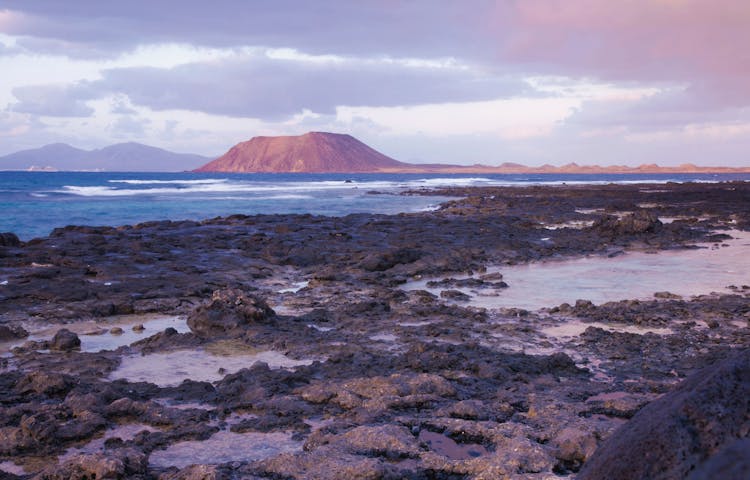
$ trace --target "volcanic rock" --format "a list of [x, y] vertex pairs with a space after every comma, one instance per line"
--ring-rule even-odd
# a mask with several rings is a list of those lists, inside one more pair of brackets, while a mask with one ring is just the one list
[[64, 480], [105, 479], [116, 479], [133, 478], [133, 476], [145, 473], [147, 465], [147, 458], [142, 452], [132, 449], [124, 449], [111, 453], [106, 454], [100, 453], [75, 455], [60, 465], [52, 465], [34, 478], [41, 480]]
[[21, 245], [21, 243], [18, 237], [14, 233], [8, 232], [2, 232], [0, 235], [0, 246], [16, 247]]
[[630, 235], [646, 233], [652, 233], [658, 231], [663, 225], [655, 214], [646, 210], [640, 210], [619, 219], [613, 216], [605, 216], [600, 218], [593, 224], [591, 228], [600, 232], [616, 235]]
[[71, 351], [80, 348], [81, 342], [78, 336], [74, 333], [67, 329], [64, 328], [57, 331], [49, 345], [51, 350], [62, 351]]
[[348, 453], [376, 456], [384, 456], [391, 459], [415, 457], [419, 455], [418, 442], [406, 427], [397, 425], [381, 425], [377, 426], [359, 426], [341, 435], [333, 435], [326, 439], [329, 443], [340, 444]]
[[253, 324], [267, 324], [272, 323], [275, 316], [275, 312], [263, 300], [235, 289], [215, 291], [209, 303], [198, 307], [188, 317], [187, 324], [194, 333], [204, 336], [225, 334], [235, 332]]
[[694, 471], [687, 480], [707, 480], [723, 478], [725, 479], [736, 478], [747, 478], [750, 471], [750, 438], [743, 438], [735, 441], [724, 448]]
[[[707, 368], [691, 376], [673, 391], [646, 406], [606, 441], [586, 463], [578, 476], [578, 480], [589, 480], [606, 478], [629, 479], [685, 478], [690, 472], [737, 439], [746, 436], [750, 427], [748, 416], [750, 409], [750, 348], [718, 364]], [[745, 470], [739, 478], [747, 478], [750, 472]]]
[[374, 253], [367, 256], [361, 263], [361, 267], [367, 271], [384, 271], [400, 264], [407, 264], [412, 263], [418, 260], [422, 257], [423, 253], [419, 250], [411, 248], [403, 248], [383, 253]]
[[15, 390], [20, 393], [25, 394], [32, 392], [49, 396], [56, 395], [64, 395], [73, 387], [74, 383], [70, 377], [56, 373], [54, 374], [46, 372], [30, 372], [19, 379], [15, 386]]
[[232, 476], [221, 469], [221, 467], [214, 465], [191, 465], [183, 469], [173, 472], [167, 472], [159, 476], [159, 480], [220, 480], [232, 478]]
[[10, 341], [19, 339], [27, 337], [30, 334], [24, 328], [18, 325], [0, 325], [0, 342]]

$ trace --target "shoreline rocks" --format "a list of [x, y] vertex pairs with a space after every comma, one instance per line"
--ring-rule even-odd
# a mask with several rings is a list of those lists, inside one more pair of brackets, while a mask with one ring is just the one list
[[[591, 480], [605, 478], [630, 479], [685, 478], [697, 468], [702, 471], [701, 475], [707, 478], [722, 478], [719, 474], [726, 460], [706, 465], [702, 465], [718, 453], [725, 456], [736, 455], [735, 439], [746, 438], [750, 433], [750, 349], [745, 349], [719, 363], [694, 374], [679, 385], [671, 392], [645, 406], [626, 424], [613, 434], [586, 463], [577, 478], [581, 480]], [[745, 478], [750, 476], [750, 467], [737, 476], [732, 478]]]
[[[750, 184], [708, 184], [624, 185], [448, 189], [436, 193], [462, 198], [446, 203], [438, 211], [396, 215], [353, 214], [341, 218], [306, 215], [235, 215], [200, 221], [160, 221], [120, 227], [66, 227], [19, 246], [0, 246], [0, 332], [11, 346], [29, 335], [35, 339], [0, 356], [0, 464], [12, 461], [27, 470], [20, 478], [64, 478], [94, 474], [122, 478], [435, 478], [510, 478], [516, 480], [564, 478], [593, 467], [625, 428], [645, 415], [649, 425], [675, 434], [651, 439], [666, 442], [660, 448], [635, 435], [626, 448], [649, 445], [664, 468], [682, 469], [681, 463], [658, 448], [678, 450], [696, 461], [696, 479], [732, 470], [743, 447], [742, 421], [731, 422], [747, 405], [735, 396], [746, 389], [710, 372], [690, 388], [678, 386], [687, 376], [735, 355], [736, 346], [749, 344], [750, 288], [736, 287], [728, 292], [681, 299], [661, 292], [656, 298], [595, 304], [586, 301], [535, 311], [517, 309], [485, 310], [456, 301], [462, 288], [473, 295], [510, 294], [500, 273], [486, 273], [486, 267], [627, 251], [686, 248], [700, 241], [725, 239], [712, 231], [721, 227], [750, 229]], [[179, 383], [124, 380], [120, 369], [130, 360], [155, 361], [173, 353], [189, 360], [167, 372], [187, 379]], [[112, 336], [111, 329], [120, 327], [119, 340], [135, 338], [130, 344], [98, 352], [82, 352], [76, 332], [102, 331], [97, 341]], [[450, 277], [435, 284], [455, 299], [399, 288], [405, 281], [428, 276]], [[180, 466], [211, 457], [210, 451], [191, 457], [180, 448], [216, 448], [225, 440], [218, 465]], [[156, 314], [182, 317], [163, 331], [137, 328]], [[699, 425], [686, 435], [670, 407], [683, 405]], [[695, 453], [692, 435], [711, 443], [709, 459]], [[283, 437], [286, 453], [267, 447]], [[689, 218], [659, 224], [664, 216]], [[683, 438], [682, 451], [667, 442]], [[169, 455], [182, 455], [169, 467]], [[184, 319], [191, 331], [181, 334]]]
[[199, 306], [187, 316], [187, 324], [194, 333], [203, 336], [236, 334], [241, 332], [246, 327], [259, 324], [264, 325], [273, 324], [275, 313], [264, 300], [245, 293], [238, 289], [216, 290], [208, 302]]

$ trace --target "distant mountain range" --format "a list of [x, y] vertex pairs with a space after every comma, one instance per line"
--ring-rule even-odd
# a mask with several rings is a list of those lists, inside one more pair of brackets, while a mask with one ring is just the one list
[[414, 164], [399, 162], [371, 148], [350, 135], [321, 132], [311, 132], [298, 136], [256, 137], [236, 145], [220, 157], [195, 170], [199, 172], [273, 172], [280, 173], [297, 172], [358, 173], [454, 173], [481, 174], [503, 173], [514, 174], [565, 173], [589, 174], [614, 173], [731, 173], [750, 172], [750, 168], [710, 167], [701, 167], [691, 164], [684, 164], [677, 167], [663, 167], [653, 164], [642, 165], [637, 167], [619, 166], [588, 166], [571, 163], [560, 167], [549, 165], [530, 167], [514, 163], [503, 163], [497, 166], [477, 165], [468, 166], [441, 164]]
[[75, 171], [131, 171], [172, 172], [183, 171], [252, 173], [256, 172], [279, 173], [439, 173], [488, 174], [498, 173], [517, 174], [571, 173], [579, 174], [648, 173], [750, 173], [750, 167], [702, 167], [687, 163], [676, 167], [664, 167], [654, 164], [645, 164], [637, 167], [584, 165], [573, 163], [561, 166], [545, 165], [538, 167], [529, 167], [515, 163], [503, 163], [496, 166], [482, 165], [416, 164], [400, 162], [377, 151], [350, 135], [321, 132], [310, 132], [297, 136], [255, 137], [232, 147], [223, 155], [213, 160], [200, 155], [176, 153], [137, 143], [122, 143], [95, 150], [87, 151], [60, 143], [47, 145], [41, 148], [21, 151], [0, 158], [0, 170]]
[[90, 151], [79, 149], [63, 143], [50, 144], [40, 148], [20, 151], [0, 158], [0, 170], [71, 171], [160, 171], [164, 172], [175, 171], [189, 171], [208, 161], [208, 157], [198, 155], [177, 153], [137, 143], [130, 142], [112, 145], [104, 148]]

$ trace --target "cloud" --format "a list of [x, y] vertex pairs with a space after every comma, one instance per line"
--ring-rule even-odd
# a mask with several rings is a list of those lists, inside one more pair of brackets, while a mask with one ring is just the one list
[[632, 0], [625, 2], [607, 2], [600, 0], [541, 0], [507, 1], [475, 0], [469, 8], [459, 2], [348, 0], [319, 0], [312, 9], [293, 0], [266, 2], [243, 2], [216, 0], [209, 3], [191, 0], [179, 3], [135, 0], [126, 4], [88, 0], [74, 2], [6, 0], [4, 10], [0, 12], [0, 31], [19, 37], [18, 44], [30, 51], [77, 57], [112, 58], [147, 44], [182, 43], [205, 47], [230, 48], [250, 46], [301, 49], [309, 53], [364, 57], [390, 56], [427, 59], [452, 57], [504, 73], [549, 74], [625, 82], [663, 82], [690, 86], [689, 94], [714, 109], [734, 104], [750, 104], [750, 58], [743, 51], [750, 42], [750, 4], [744, 0]]
[[85, 104], [88, 95], [84, 94], [84, 98], [80, 98], [79, 93], [88, 92], [88, 87], [75, 86], [43, 85], [36, 85], [13, 88], [12, 93], [19, 101], [11, 105], [11, 109], [16, 112], [46, 116], [65, 117], [88, 117], [94, 113], [94, 109]]
[[745, 103], [750, 102], [750, 84], [742, 79], [750, 77], [750, 57], [743, 52], [750, 41], [750, 3], [743, 0], [633, 0], [625, 2], [606, 2], [598, 0], [525, 0], [521, 2], [497, 3], [492, 31], [495, 38], [497, 58], [542, 71], [572, 76], [589, 76], [616, 81], [673, 82], [694, 85], [692, 93], [710, 102], [716, 101], [715, 91], [723, 89], [724, 104], [731, 98]]
[[148, 126], [152, 123], [149, 119], [141, 117], [125, 115], [122, 115], [117, 118], [114, 123], [110, 126], [110, 130], [115, 138], [124, 138], [129, 139], [142, 137], [146, 132]]
[[32, 125], [28, 115], [24, 115], [6, 111], [0, 111], [0, 137], [17, 137], [28, 133], [31, 129]]
[[353, 55], [374, 54], [417, 56], [449, 56], [467, 51], [467, 47], [479, 50], [483, 44], [475, 35], [478, 30], [472, 26], [482, 21], [482, 16], [493, 2], [488, 0], [475, 0], [470, 9], [459, 3], [426, 0], [396, 1], [365, 0], [354, 2], [347, 0], [318, 0], [311, 6], [292, 0], [241, 2], [230, 0], [163, 2], [136, 0], [125, 3], [85, 0], [61, 3], [54, 0], [5, 0], [6, 7], [16, 20], [8, 25], [0, 24], [0, 31], [14, 35], [62, 41], [82, 47], [73, 50], [75, 54], [82, 52], [118, 54], [145, 43], [183, 42], [216, 47], [230, 47], [248, 45], [301, 48], [311, 52]]
[[543, 136], [551, 131], [573, 112], [579, 101], [575, 99], [543, 98], [534, 99], [510, 99], [473, 102], [421, 105], [410, 107], [339, 107], [338, 112], [338, 119], [345, 122], [351, 122], [361, 118], [366, 118], [393, 132], [401, 134], [420, 134], [428, 136], [456, 136], [478, 134], [493, 134], [500, 138], [511, 140]]
[[[692, 146], [689, 156], [725, 154], [729, 162], [748, 158], [739, 147], [747, 144], [750, 101], [750, 58], [745, 51], [750, 42], [750, 3], [744, 0], [630, 0], [618, 3], [599, 0], [475, 0], [470, 3], [423, 0], [320, 0], [312, 4], [290, 0], [240, 2], [229, 0], [166, 2], [139, 0], [123, 2], [35, 0], [4, 0], [0, 16], [0, 105], [10, 102], [18, 124], [5, 130], [27, 128], [26, 139], [35, 135], [36, 127], [19, 119], [42, 120], [62, 136], [75, 132], [78, 137], [111, 135], [116, 122], [150, 118], [153, 123], [143, 126], [143, 140], [164, 137], [193, 149], [212, 141], [212, 148], [257, 134], [301, 133], [301, 129], [345, 128], [383, 145], [395, 137], [419, 143], [437, 159], [455, 162], [440, 152], [458, 156], [477, 134], [487, 149], [481, 158], [490, 157], [500, 141], [504, 160], [579, 161], [588, 157], [617, 161], [675, 155], [686, 141]], [[47, 75], [59, 85], [34, 85]], [[545, 118], [526, 118], [540, 106]], [[171, 120], [180, 122], [171, 129], [162, 128]]]
[[592, 135], [649, 131], [681, 128], [691, 124], [728, 124], [749, 114], [747, 107], [727, 105], [722, 108], [708, 106], [703, 98], [697, 97], [691, 89], [686, 87], [678, 88], [667, 88], [652, 94], [634, 98], [607, 98], [591, 99], [582, 103], [573, 115], [565, 121], [570, 128], [580, 128]]
[[126, 96], [122, 95], [117, 95], [111, 99], [110, 106], [111, 104], [110, 111], [111, 113], [119, 115], [132, 115], [138, 113], [130, 104], [129, 100]]
[[222, 115], [278, 120], [288, 118], [305, 110], [320, 114], [333, 114], [337, 106], [393, 106], [443, 102], [459, 102], [501, 98], [532, 91], [523, 80], [494, 76], [462, 68], [411, 65], [389, 59], [366, 60], [349, 58], [317, 61], [271, 58], [265, 55], [240, 55], [231, 58], [183, 65], [168, 69], [154, 68], [124, 68], [105, 70], [100, 81], [92, 82], [79, 93], [89, 97], [105, 92], [127, 96], [134, 105], [145, 106], [154, 110], [190, 110]]

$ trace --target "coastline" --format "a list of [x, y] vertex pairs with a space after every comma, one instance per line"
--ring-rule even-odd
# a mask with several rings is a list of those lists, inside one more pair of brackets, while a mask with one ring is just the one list
[[[305, 478], [425, 477], [431, 474], [472, 478], [559, 478], [579, 471], [600, 445], [645, 406], [701, 368], [730, 357], [747, 339], [750, 288], [740, 285], [727, 291], [686, 298], [662, 292], [651, 300], [621, 301], [598, 305], [582, 300], [535, 311], [510, 308], [487, 310], [466, 306], [448, 282], [440, 294], [400, 289], [410, 278], [450, 278], [473, 272], [477, 290], [506, 294], [502, 276], [482, 276], [488, 266], [517, 265], [539, 260], [575, 258], [589, 254], [614, 256], [623, 251], [679, 250], [707, 241], [720, 246], [725, 238], [716, 229], [750, 230], [750, 184], [740, 182], [715, 184], [600, 185], [504, 187], [455, 187], [411, 191], [415, 195], [458, 197], [435, 211], [393, 215], [360, 213], [337, 217], [302, 215], [235, 215], [200, 221], [154, 221], [126, 227], [66, 227], [26, 244], [4, 238], [0, 251], [0, 322], [6, 341], [21, 343], [0, 359], [4, 441], [0, 460], [31, 469], [23, 473], [63, 477], [77, 470], [118, 464], [124, 476], [184, 478], [199, 467], [151, 461], [183, 442], [205, 442], [219, 434], [284, 445], [278, 450], [257, 448], [245, 457], [202, 468], [223, 479], [238, 476]], [[24, 344], [23, 329], [33, 322], [63, 326], [82, 320], [95, 320], [104, 336], [124, 317], [156, 314], [185, 318], [188, 330], [145, 331], [140, 341], [101, 352], [79, 351], [72, 341], [41, 339]], [[231, 343], [227, 357], [246, 359], [247, 369], [229, 370], [213, 383], [198, 379], [168, 386], [129, 380], [117, 373], [124, 362], [142, 355], [222, 349]], [[142, 424], [140, 434], [104, 442], [100, 449], [57, 458], [121, 426]], [[586, 328], [568, 337], [554, 337], [549, 331], [576, 321]], [[583, 228], [545, 226], [589, 221]], [[260, 351], [266, 364], [252, 364]], [[658, 335], [647, 328], [669, 329]], [[659, 217], [678, 218], [669, 224]]]
[[[0, 176], [0, 203], [13, 214], [0, 217], [0, 231], [13, 232], [24, 240], [48, 236], [53, 229], [71, 225], [97, 225], [124, 226], [159, 220], [189, 220], [196, 221], [234, 214], [287, 214], [291, 213], [333, 216], [343, 216], [353, 213], [376, 213], [387, 214], [408, 213], [437, 208], [437, 204], [452, 198], [419, 195], [419, 190], [453, 187], [628, 184], [750, 181], [750, 174], [529, 174], [525, 175], [493, 174], [233, 174], [158, 173], [70, 172], [49, 173], [7, 172]], [[402, 195], [410, 191], [417, 195]]]

